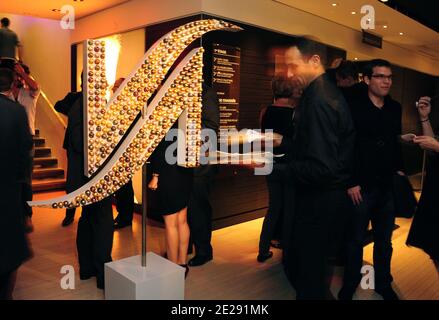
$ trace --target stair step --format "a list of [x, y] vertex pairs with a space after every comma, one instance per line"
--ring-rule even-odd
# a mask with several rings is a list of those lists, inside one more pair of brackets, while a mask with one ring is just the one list
[[35, 158], [33, 162], [34, 167], [52, 167], [57, 165], [58, 163], [58, 159], [53, 157], [41, 157], [39, 158]]
[[45, 139], [40, 137], [33, 137], [34, 145], [37, 147], [44, 146], [45, 144]]
[[48, 179], [46, 180], [33, 180], [32, 183], [32, 190], [34, 193], [39, 192], [41, 192], [55, 190], [65, 189], [66, 180], [64, 179]]
[[32, 178], [34, 179], [51, 178], [60, 177], [64, 177], [64, 169], [60, 168], [36, 168], [38, 169], [34, 169], [32, 173]]
[[35, 158], [40, 157], [45, 157], [50, 156], [51, 152], [51, 148], [47, 147], [36, 147], [35, 150]]

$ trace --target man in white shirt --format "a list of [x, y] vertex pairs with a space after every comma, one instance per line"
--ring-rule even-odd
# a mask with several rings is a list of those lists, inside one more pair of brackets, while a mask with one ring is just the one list
[[35, 80], [30, 77], [30, 72], [29, 67], [23, 64], [16, 64], [15, 67], [16, 77], [12, 91], [15, 100], [25, 107], [28, 118], [31, 135], [35, 135], [35, 123], [36, 105], [38, 98], [40, 94], [40, 89], [38, 84]]

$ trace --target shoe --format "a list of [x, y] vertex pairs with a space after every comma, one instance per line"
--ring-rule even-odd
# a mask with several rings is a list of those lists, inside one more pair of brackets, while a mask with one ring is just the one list
[[91, 278], [96, 276], [96, 272], [80, 272], [80, 280], [87, 280]]
[[97, 279], [96, 285], [98, 289], [104, 290], [105, 288], [105, 281], [102, 279]]
[[68, 226], [73, 223], [74, 219], [74, 214], [73, 216], [67, 215], [66, 215], [62, 222], [62, 227], [64, 227]]
[[400, 300], [398, 296], [392, 287], [387, 287], [383, 289], [375, 289], [375, 291], [383, 297], [383, 300], [387, 300], [392, 301]]
[[180, 264], [181, 267], [185, 268], [185, 278], [186, 280], [189, 270], [189, 268], [187, 264]]
[[356, 288], [353, 288], [349, 286], [343, 286], [339, 292], [338, 295], [338, 300], [345, 301], [349, 301], [353, 300], [353, 296], [356, 290]]
[[34, 228], [31, 217], [26, 217], [25, 220], [24, 225], [25, 233], [32, 233], [34, 230]]
[[114, 229], [120, 229], [124, 228], [128, 226], [132, 226], [132, 223], [131, 222], [127, 223], [116, 222], [115, 224], [114, 222]]
[[273, 256], [273, 252], [271, 251], [266, 252], [268, 253], [259, 253], [257, 257], [257, 261], [261, 263], [264, 262]]
[[211, 255], [196, 255], [191, 259], [189, 260], [188, 265], [194, 267], [203, 265], [213, 259], [213, 256]]

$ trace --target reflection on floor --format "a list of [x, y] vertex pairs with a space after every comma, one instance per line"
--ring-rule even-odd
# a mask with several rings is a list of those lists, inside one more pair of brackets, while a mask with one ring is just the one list
[[[218, 230], [213, 233], [214, 260], [201, 267], [191, 268], [186, 284], [186, 299], [279, 299], [295, 299], [295, 293], [284, 276], [280, 262], [281, 252], [275, 248], [273, 258], [262, 264], [256, 262], [258, 243], [262, 219], [252, 221]], [[76, 215], [74, 224], [64, 229], [60, 225], [64, 215], [64, 210], [41, 209], [37, 207], [34, 211], [34, 220], [35, 231], [30, 236], [35, 256], [19, 269], [17, 284], [14, 299], [82, 299], [91, 300], [104, 298], [103, 291], [97, 289], [94, 279], [83, 281], [79, 280], [75, 241], [79, 209]], [[392, 265], [394, 278], [394, 286], [403, 299], [430, 299], [439, 300], [439, 279], [431, 262], [423, 252], [417, 249], [406, 247], [405, 240], [411, 220], [399, 219], [396, 223], [401, 227], [394, 232], [394, 256]], [[126, 228], [115, 232], [114, 236], [113, 259], [119, 259], [139, 254], [141, 249], [141, 235], [140, 216], [136, 215], [132, 228]], [[154, 224], [147, 228], [147, 250], [160, 254], [164, 252], [164, 229]], [[59, 284], [63, 275], [60, 272], [63, 265], [72, 265], [76, 273], [75, 290], [63, 290]], [[365, 300], [381, 299], [371, 290], [359, 290], [354, 298]], [[337, 269], [331, 288], [335, 295], [341, 286], [341, 269]], [[365, 263], [372, 263], [372, 245], [368, 245], [365, 250]], [[34, 199], [41, 199], [61, 195], [62, 193], [37, 194]]]

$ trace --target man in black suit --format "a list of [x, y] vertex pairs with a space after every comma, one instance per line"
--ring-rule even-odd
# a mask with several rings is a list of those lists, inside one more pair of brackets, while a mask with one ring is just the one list
[[[204, 264], [213, 259], [213, 252], [211, 244], [212, 226], [212, 209], [209, 200], [209, 194], [213, 179], [216, 172], [216, 167], [211, 165], [202, 165], [194, 170], [194, 179], [192, 192], [188, 207], [188, 219], [192, 241], [195, 247], [196, 255], [188, 261], [189, 266], [199, 266]], [[211, 88], [203, 84], [202, 109], [202, 115], [201, 119], [202, 129], [210, 129], [218, 133], [220, 119], [219, 104], [216, 92]]]
[[2, 177], [0, 181], [0, 202], [2, 206], [0, 213], [0, 300], [7, 299], [12, 299], [12, 293], [15, 283], [16, 272], [20, 265], [30, 257], [31, 253], [27, 243], [24, 227], [22, 198], [21, 185], [27, 178], [26, 174], [29, 170], [32, 144], [32, 139], [29, 130], [27, 116], [24, 107], [8, 98], [13, 80], [13, 73], [10, 69], [0, 68], [0, 146], [3, 156], [0, 157], [0, 168], [2, 168]]
[[393, 191], [393, 179], [396, 174], [403, 176], [404, 167], [401, 146], [398, 140], [401, 130], [402, 106], [388, 95], [392, 85], [392, 72], [391, 65], [387, 60], [376, 59], [368, 62], [364, 69], [363, 76], [368, 89], [366, 94], [359, 96], [352, 105], [352, 113], [356, 131], [358, 136], [355, 146], [354, 168], [353, 175], [347, 190], [353, 206], [353, 217], [349, 231], [347, 247], [347, 257], [344, 275], [344, 284], [338, 295], [341, 300], [351, 300], [362, 278], [361, 269], [363, 262], [363, 245], [369, 223], [371, 220], [374, 242], [374, 251], [373, 255], [375, 275], [375, 291], [381, 295], [384, 300], [399, 300], [398, 296], [392, 288], [391, 259], [393, 250], [391, 241], [395, 218], [395, 213]]
[[348, 199], [345, 191], [350, 178], [355, 136], [353, 123], [347, 103], [340, 92], [327, 76], [323, 67], [327, 49], [323, 45], [300, 37], [286, 52], [285, 56], [289, 74], [304, 90], [296, 114], [296, 125], [295, 134], [292, 139], [282, 139], [282, 145], [292, 146], [292, 159], [284, 164], [275, 164], [274, 173], [288, 173], [294, 180], [296, 191], [296, 198], [293, 228], [290, 251], [294, 262], [289, 267], [293, 270], [288, 270], [297, 295], [297, 300], [334, 298], [329, 294], [328, 276], [331, 270], [328, 264], [329, 257], [336, 252], [346, 221], [342, 208], [347, 204]]
[[[75, 103], [79, 103], [78, 100], [83, 98], [82, 92], [70, 92], [61, 100], [56, 102], [54, 106], [55, 110], [63, 114], [63, 115], [68, 116], [70, 110], [71, 110]], [[82, 176], [82, 172], [81, 175], [76, 174], [80, 168], [74, 168], [75, 164], [68, 161], [67, 166], [68, 166], [67, 171], [66, 192], [68, 193], [72, 192], [82, 185], [83, 181]], [[66, 211], [65, 216], [61, 224], [64, 227], [68, 226], [73, 223], [75, 214], [76, 208], [67, 208]], [[67, 157], [69, 161], [68, 143], [69, 139], [69, 128], [67, 128], [65, 134], [63, 143], [63, 147], [67, 152]]]
[[[83, 207], [77, 230], [77, 247], [80, 270], [80, 280], [86, 280], [96, 275], [97, 281], [97, 288], [104, 289], [104, 264], [112, 260], [111, 255], [113, 240], [113, 216], [112, 212], [111, 199], [108, 197], [103, 200]], [[88, 180], [84, 174], [83, 125], [83, 101], [81, 92], [73, 104], [68, 112], [68, 124], [64, 144], [67, 151], [68, 161], [67, 184], [65, 189], [73, 191], [85, 184]]]

